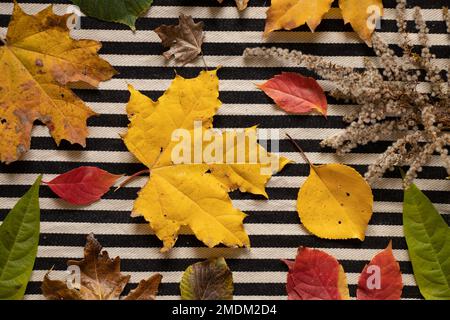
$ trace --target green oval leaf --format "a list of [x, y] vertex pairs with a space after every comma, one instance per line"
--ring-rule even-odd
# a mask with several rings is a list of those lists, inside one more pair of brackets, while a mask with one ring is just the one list
[[37, 252], [39, 239], [40, 225], [39, 192], [39, 188], [41, 181], [41, 176], [39, 176], [33, 185], [8, 214], [3, 222], [0, 226], [0, 299], [11, 300], [17, 300], [22, 299], [32, 271]]
[[412, 265], [415, 278], [421, 293], [425, 299], [442, 300], [450, 300], [450, 228], [431, 202], [415, 185], [411, 185], [405, 192], [404, 196], [403, 213], [403, 218], [404, 232]]
[[184, 273], [180, 284], [181, 296], [183, 300], [233, 300], [233, 281], [232, 274], [223, 257], [220, 258], [215, 258], [194, 264], [188, 267]]
[[105, 21], [122, 23], [129, 26], [133, 30], [135, 30], [135, 23], [138, 17], [144, 14], [152, 4], [153, 0], [71, 0], [75, 5], [79, 6], [82, 12], [88, 16], [96, 18]]

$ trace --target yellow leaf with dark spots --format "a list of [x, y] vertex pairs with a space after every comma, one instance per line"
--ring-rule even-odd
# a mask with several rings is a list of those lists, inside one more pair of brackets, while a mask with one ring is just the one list
[[39, 120], [46, 125], [57, 144], [64, 140], [84, 146], [88, 132], [86, 122], [89, 117], [95, 114], [84, 102], [73, 93], [67, 85], [76, 82], [81, 82], [95, 87], [102, 81], [108, 80], [116, 73], [109, 63], [99, 57], [97, 53], [101, 46], [99, 42], [91, 40], [75, 40], [70, 37], [69, 30], [66, 23], [69, 15], [59, 16], [54, 14], [51, 6], [34, 15], [27, 15], [16, 2], [8, 29], [5, 46], [0, 47], [0, 161], [8, 163], [18, 160], [30, 147], [31, 131], [35, 120]]
[[363, 241], [365, 237], [365, 231], [372, 215], [373, 201], [373, 197], [371, 189], [369, 185], [357, 171], [350, 167], [342, 164], [329, 164], [325, 165], [312, 165], [309, 176], [301, 188], [298, 195], [297, 208], [302, 224], [312, 233], [321, 238], [330, 239], [359, 239]]

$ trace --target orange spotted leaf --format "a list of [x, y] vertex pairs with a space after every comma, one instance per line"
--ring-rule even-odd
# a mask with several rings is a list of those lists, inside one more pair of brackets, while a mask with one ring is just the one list
[[402, 282], [402, 278], [399, 265], [393, 254], [391, 242], [390, 242], [386, 249], [377, 254], [363, 270], [358, 281], [357, 298], [359, 300], [400, 300], [403, 286]]
[[325, 94], [323, 90], [314, 78], [306, 77], [296, 73], [284, 72], [282, 74], [278, 75], [257, 87], [262, 90], [270, 97], [274, 100], [277, 105], [288, 113], [299, 114], [303, 114], [315, 110], [326, 116], [327, 111], [327, 102]]

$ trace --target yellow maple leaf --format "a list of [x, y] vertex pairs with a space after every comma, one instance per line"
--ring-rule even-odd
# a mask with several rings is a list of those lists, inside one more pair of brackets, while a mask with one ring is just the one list
[[19, 159], [30, 147], [31, 132], [34, 120], [39, 120], [46, 125], [57, 144], [64, 139], [84, 146], [87, 134], [86, 119], [95, 114], [66, 85], [70, 83], [81, 82], [97, 87], [99, 82], [109, 79], [116, 73], [110, 64], [99, 57], [97, 53], [101, 46], [99, 42], [91, 40], [74, 40], [70, 37], [67, 22], [69, 15], [60, 16], [53, 14], [52, 5], [35, 15], [27, 15], [15, 1], [14, 9], [6, 37], [6, 44], [0, 48], [0, 161], [9, 163]]
[[[306, 23], [313, 32], [319, 24], [324, 16], [330, 9], [334, 0], [318, 0], [314, 1], [306, 0], [272, 0], [271, 5], [267, 12], [267, 17], [265, 29], [265, 36], [271, 32], [276, 30], [283, 29], [290, 30], [298, 27]], [[383, 13], [383, 7], [382, 0], [340, 0], [339, 3], [345, 23], [350, 23], [361, 39], [370, 44], [371, 36], [375, 28], [375, 22], [374, 18], [380, 17]]]
[[298, 195], [297, 208], [302, 224], [312, 233], [321, 238], [330, 239], [359, 239], [363, 241], [365, 237], [365, 231], [372, 215], [373, 199], [371, 188], [359, 173], [351, 167], [341, 164], [328, 164], [326, 165], [311, 165], [311, 171], [309, 176], [301, 188]]
[[267, 12], [267, 17], [265, 29], [265, 35], [275, 30], [282, 29], [290, 30], [298, 27], [306, 23], [311, 30], [314, 31], [321, 21], [323, 16], [330, 10], [333, 0], [319, 0], [315, 1], [305, 0], [272, 0], [271, 5]]
[[[127, 108], [130, 124], [124, 139], [127, 148], [144, 164], [150, 169], [150, 178], [139, 194], [134, 204], [133, 215], [144, 217], [164, 245], [162, 251], [167, 251], [174, 245], [181, 226], [189, 226], [195, 235], [208, 246], [212, 247], [221, 243], [230, 246], [249, 246], [249, 239], [243, 227], [243, 221], [245, 214], [233, 206], [228, 192], [236, 189], [266, 196], [265, 185], [273, 173], [282, 169], [289, 161], [268, 153], [254, 141], [258, 153], [276, 161], [276, 167], [267, 168], [272, 162], [234, 162], [241, 154], [235, 152], [244, 141], [254, 140], [247, 135], [245, 140], [240, 139], [232, 132], [217, 132], [211, 135], [209, 142], [203, 139], [203, 135], [212, 129], [212, 119], [221, 104], [218, 98], [218, 78], [215, 71], [202, 71], [198, 77], [191, 79], [185, 79], [178, 74], [163, 96], [156, 102], [138, 92], [130, 86], [131, 97]], [[194, 152], [188, 154], [185, 162], [175, 162], [173, 154], [177, 155], [181, 140], [173, 139], [175, 133], [180, 129], [193, 139], [185, 140], [190, 150], [194, 150], [197, 142], [207, 154], [208, 147], [220, 142], [223, 148], [216, 150], [215, 156], [222, 154], [224, 159], [233, 159], [233, 161], [217, 161], [207, 162], [202, 156], [200, 160]], [[245, 143], [244, 160], [251, 158], [252, 143]], [[236, 148], [230, 148], [229, 144], [224, 146], [223, 141], [232, 141]], [[256, 132], [256, 127], [245, 130], [247, 134]]]

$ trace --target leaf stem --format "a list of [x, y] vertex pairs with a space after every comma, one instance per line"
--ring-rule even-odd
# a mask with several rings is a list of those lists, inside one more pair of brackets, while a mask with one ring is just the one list
[[205, 69], [205, 71], [208, 71], [208, 66], [207, 68], [206, 60], [205, 60], [203, 52], [201, 52], [201, 58], [203, 62]]
[[150, 173], [150, 171], [149, 169], [145, 169], [138, 172], [137, 172], [130, 176], [117, 187], [114, 191], [115, 192], [126, 185], [133, 180], [139, 176], [146, 173]]
[[299, 152], [306, 163], [308, 163], [313, 170], [318, 174], [317, 170], [316, 170], [315, 166], [308, 158], [303, 150], [300, 146], [290, 135], [286, 133], [286, 135], [290, 140], [291, 142]]

